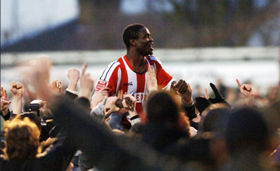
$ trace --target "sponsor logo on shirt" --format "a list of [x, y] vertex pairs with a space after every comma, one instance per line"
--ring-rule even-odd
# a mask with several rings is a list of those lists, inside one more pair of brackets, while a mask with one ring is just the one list
[[144, 93], [137, 93], [133, 94], [136, 99], [136, 103], [141, 103], [142, 101], [146, 101], [147, 99], [147, 95]]
[[96, 91], [102, 90], [105, 86], [106, 88], [107, 82], [103, 80], [99, 80], [97, 83], [96, 87]]
[[128, 83], [124, 83], [124, 86], [133, 86], [133, 85], [132, 81]]

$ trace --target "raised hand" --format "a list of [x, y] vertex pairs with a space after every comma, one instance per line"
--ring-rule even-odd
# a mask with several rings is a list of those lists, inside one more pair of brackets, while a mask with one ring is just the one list
[[6, 113], [7, 115], [8, 108], [11, 103], [11, 101], [8, 101], [7, 98], [7, 94], [6, 90], [2, 87], [1, 88], [1, 111], [5, 117]]
[[180, 79], [179, 82], [175, 82], [177, 83], [172, 84], [172, 88], [181, 96], [183, 101], [188, 105], [191, 105], [193, 101], [192, 96], [192, 90], [191, 86], [187, 83], [186, 84], [185, 80]]
[[26, 87], [28, 87], [28, 88], [31, 92], [36, 94], [36, 98], [41, 99], [39, 100], [44, 100], [48, 101], [51, 96], [53, 95], [48, 86], [49, 82], [50, 74], [50, 69], [52, 65], [51, 60], [46, 56], [39, 55], [37, 59], [35, 59], [22, 63], [23, 70], [22, 73], [22, 77], [25, 78]]
[[120, 110], [120, 108], [116, 106], [116, 101], [120, 98], [116, 96], [110, 96], [112, 97], [108, 97], [107, 100], [105, 104], [104, 111], [105, 109], [105, 114], [107, 115], [113, 113], [111, 112], [116, 112]]
[[80, 71], [78, 69], [74, 68], [70, 68], [68, 71], [67, 76], [69, 79], [68, 89], [73, 91], [77, 91], [77, 84], [80, 78]]
[[253, 90], [251, 85], [247, 84], [245, 84], [241, 85], [238, 79], [236, 79], [237, 84], [241, 93], [247, 98], [254, 95]]
[[101, 102], [103, 101], [103, 100], [106, 96], [108, 97], [109, 95], [108, 90], [109, 92], [109, 88], [107, 87], [105, 87], [99, 91], [95, 91], [94, 95], [92, 96], [91, 103], [91, 109], [92, 109]]
[[4, 111], [7, 111], [9, 106], [11, 103], [12, 102], [7, 100], [1, 99], [1, 112], [5, 112], [6, 113], [2, 115], [5, 115], [7, 113]]
[[2, 87], [1, 88], [1, 101], [2, 99], [7, 100], [7, 94], [6, 90]]
[[14, 81], [10, 83], [10, 90], [13, 94], [15, 96], [19, 96], [23, 97], [24, 93], [24, 89], [22, 84]]
[[212, 83], [210, 83], [210, 87], [211, 87], [214, 93], [215, 97], [213, 98], [209, 98], [209, 96], [207, 92], [208, 99], [210, 102], [214, 104], [217, 103], [225, 102], [225, 100], [221, 95], [214, 84]]
[[254, 93], [251, 85], [247, 84], [245, 84], [241, 85], [238, 79], [236, 79], [237, 84], [242, 95], [243, 94], [245, 96], [246, 100], [246, 105], [254, 105]]
[[155, 69], [153, 65], [150, 65], [149, 69], [148, 70], [147, 86], [148, 93], [149, 92], [150, 92], [154, 90], [157, 90], [158, 89], [158, 85], [156, 75]]
[[127, 110], [134, 110], [136, 105], [136, 101], [135, 97], [130, 94], [125, 94], [123, 99], [122, 102], [123, 107]]
[[10, 83], [10, 90], [13, 94], [14, 95], [13, 102], [13, 111], [15, 114], [19, 114], [22, 113], [23, 101], [22, 101], [24, 93], [24, 89], [22, 84], [14, 81]]
[[49, 88], [52, 90], [54, 90], [52, 91], [58, 94], [61, 94], [62, 92], [62, 82], [60, 80], [56, 79], [52, 81], [50, 85], [49, 83]]
[[210, 83], [210, 87], [211, 87], [214, 93], [215, 97], [213, 98], [208, 98], [209, 101], [213, 104], [218, 103], [222, 103], [226, 104], [230, 109], [231, 107], [231, 106], [221, 95], [214, 84], [212, 83]]
[[205, 97], [208, 101], [209, 97], [209, 94], [207, 88], [204, 89], [205, 93]]
[[128, 113], [129, 111], [130, 118], [134, 117], [134, 116], [138, 115], [135, 109], [136, 105], [136, 100], [131, 94], [128, 94], [124, 95], [124, 97], [123, 102], [122, 102], [125, 109], [127, 109]]
[[82, 73], [81, 71], [80, 84], [81, 91], [80, 92], [80, 96], [85, 97], [89, 99], [90, 99], [91, 94], [93, 90], [94, 84], [94, 79], [90, 74], [85, 72], [88, 64], [87, 63], [86, 61], [83, 66]]

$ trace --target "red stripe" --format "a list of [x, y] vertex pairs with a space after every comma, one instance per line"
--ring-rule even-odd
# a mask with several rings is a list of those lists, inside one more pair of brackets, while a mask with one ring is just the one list
[[110, 88], [109, 93], [110, 96], [115, 95], [116, 91], [115, 93], [116, 89], [117, 82], [118, 76], [117, 78], [118, 72], [118, 68], [120, 67], [116, 67], [114, 71], [112, 73], [108, 81], [108, 83], [107, 87], [108, 87]]
[[121, 74], [121, 79], [119, 87], [119, 90], [123, 90], [123, 93], [126, 93], [128, 90], [128, 86], [123, 86], [125, 85], [123, 84], [128, 82], [128, 76], [126, 68], [124, 63], [121, 57], [120, 59], [119, 57], [118, 61], [120, 62]]
[[[143, 96], [144, 96], [145, 86], [146, 80], [145, 78], [146, 74], [136, 74], [137, 76], [137, 91], [135, 92], [141, 92]], [[136, 110], [139, 115], [139, 117], [143, 119], [142, 107], [142, 103], [137, 103], [136, 108]], [[144, 97], [141, 97], [142, 101], [144, 98]]]

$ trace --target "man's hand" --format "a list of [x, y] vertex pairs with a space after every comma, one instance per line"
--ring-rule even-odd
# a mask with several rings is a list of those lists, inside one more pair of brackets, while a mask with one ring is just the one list
[[23, 97], [24, 93], [24, 89], [22, 84], [14, 81], [10, 83], [10, 90], [13, 94], [15, 96]]
[[153, 65], [150, 65], [149, 69], [148, 70], [147, 86], [147, 91], [148, 89], [149, 93], [154, 90], [157, 90], [158, 89], [158, 85], [156, 75], [155, 69]]
[[120, 115], [124, 114], [128, 112], [126, 108], [124, 108], [123, 103], [122, 103], [124, 99], [124, 95], [125, 97], [126, 93], [127, 92], [123, 93], [123, 90], [119, 90], [118, 93], [118, 95], [117, 95], [119, 99], [115, 102], [117, 103], [115, 103], [118, 108], [120, 108], [119, 112], [117, 113]]
[[176, 82], [172, 84], [172, 87], [177, 93], [178, 94], [182, 97], [183, 102], [187, 104], [187, 105], [191, 105], [193, 101], [192, 96], [192, 90], [191, 86], [187, 83], [186, 84], [185, 80], [180, 79], [179, 82]]
[[112, 97], [108, 97], [107, 100], [105, 104], [104, 111], [105, 109], [105, 115], [111, 114], [112, 112], [116, 112], [120, 110], [120, 108], [116, 106], [116, 102], [119, 98], [116, 96], [110, 96]]
[[14, 81], [10, 83], [10, 90], [13, 94], [14, 95], [13, 102], [13, 111], [15, 114], [19, 114], [22, 113], [23, 101], [22, 101], [24, 93], [24, 89], [22, 84]]
[[246, 100], [246, 105], [251, 106], [249, 105], [254, 105], [254, 93], [251, 85], [247, 84], [245, 84], [241, 85], [238, 79], [236, 79], [237, 84], [241, 93], [242, 94], [244, 95], [246, 99], [245, 102]]
[[7, 94], [6, 90], [2, 87], [1, 88], [1, 101], [2, 99], [7, 100]]
[[94, 79], [89, 73], [85, 73], [87, 66], [87, 62], [85, 62], [83, 66], [83, 67], [80, 80], [80, 86], [81, 90], [80, 92], [80, 96], [85, 97], [89, 99], [90, 99], [90, 96], [93, 90], [94, 83]]
[[7, 100], [1, 99], [1, 111], [5, 117], [6, 113], [7, 115], [8, 108], [11, 103], [12, 102]]
[[69, 79], [68, 89], [73, 91], [77, 91], [77, 84], [80, 78], [80, 71], [78, 69], [74, 68], [70, 68], [68, 71], [67, 76]]
[[208, 95], [208, 100], [213, 104], [217, 103], [221, 103], [222, 101], [222, 103], [226, 101], [225, 100], [221, 95], [216, 87], [213, 83], [210, 83], [210, 87], [211, 87], [214, 93], [215, 97], [213, 98], [209, 98], [209, 96], [207, 90], [205, 91], [206, 95], [205, 93], [206, 99]]
[[99, 91], [95, 91], [93, 97], [92, 95], [91, 104], [91, 109], [92, 109], [101, 102], [103, 101], [103, 100], [106, 96], [108, 97], [109, 95], [108, 90], [109, 92], [109, 88], [108, 87], [104, 87], [103, 89]]
[[35, 59], [22, 63], [21, 65], [23, 69], [22, 73], [22, 77], [26, 79], [25, 81], [26, 85], [31, 92], [36, 94], [36, 99], [44, 100], [48, 101], [51, 96], [53, 95], [48, 86], [49, 82], [50, 74], [50, 69], [52, 65], [51, 61], [48, 57], [48, 56], [43, 55], [39, 55], [37, 59]]
[[122, 102], [123, 107], [127, 110], [135, 110], [136, 103], [136, 99], [130, 94], [125, 94], [123, 99]]
[[124, 94], [124, 98], [122, 102], [124, 108], [129, 112], [130, 118], [135, 117], [133, 116], [139, 115], [136, 112], [135, 108], [136, 106], [136, 99], [130, 94], [126, 94], [125, 96]]
[[52, 81], [50, 85], [49, 83], [49, 87], [54, 93], [61, 94], [62, 92], [62, 82], [60, 80], [56, 79]]
[[8, 101], [7, 98], [7, 94], [6, 90], [2, 87], [1, 88], [1, 111], [4, 116], [7, 114], [9, 105], [11, 104], [11, 101]]
[[231, 106], [222, 96], [219, 92], [215, 85], [212, 83], [210, 83], [210, 87], [211, 87], [214, 93], [215, 97], [213, 98], [209, 98], [209, 96], [206, 88], [205, 91], [206, 100], [208, 96], [208, 100], [213, 104], [218, 103], [222, 103], [226, 104], [228, 108], [231, 108]]

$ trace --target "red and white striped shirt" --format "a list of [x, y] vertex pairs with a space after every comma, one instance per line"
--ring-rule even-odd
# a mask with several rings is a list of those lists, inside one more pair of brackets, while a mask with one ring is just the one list
[[[140, 74], [133, 71], [133, 69], [127, 59], [126, 55], [118, 59], [118, 60], [111, 63], [108, 66], [103, 72], [99, 80], [96, 85], [96, 91], [100, 90], [106, 86], [110, 88], [109, 93], [110, 96], [117, 95], [119, 90], [123, 90], [123, 93], [131, 94], [137, 99], [136, 106], [136, 111], [141, 119], [143, 118], [144, 104], [146, 102], [146, 98], [148, 94], [148, 91], [146, 87], [147, 76], [148, 77], [147, 72]], [[159, 59], [153, 56], [145, 56], [147, 68], [148, 69], [150, 65], [153, 65], [155, 68], [158, 85], [158, 87], [169, 90], [171, 86], [172, 81], [174, 80], [173, 77], [168, 74], [163, 68], [161, 63]]]

